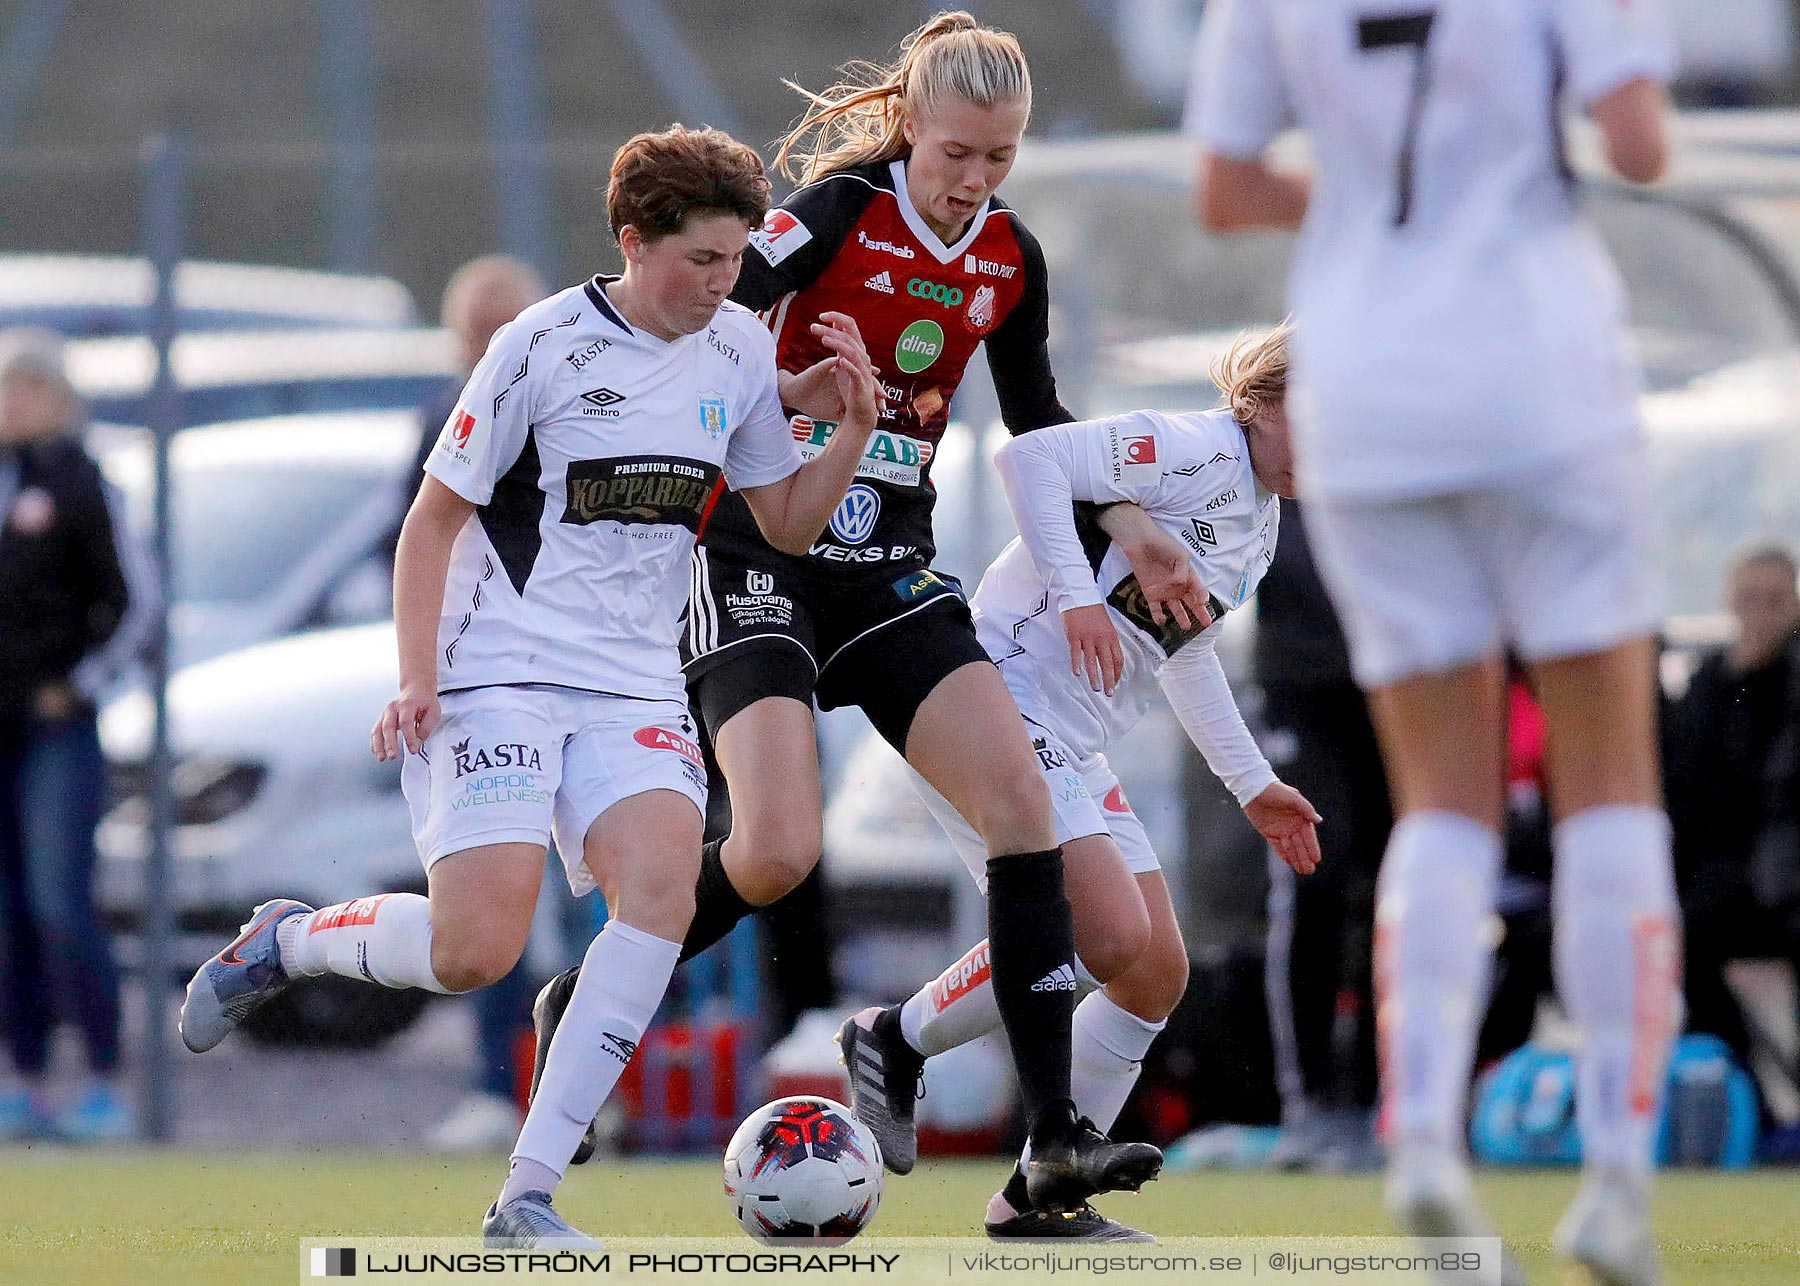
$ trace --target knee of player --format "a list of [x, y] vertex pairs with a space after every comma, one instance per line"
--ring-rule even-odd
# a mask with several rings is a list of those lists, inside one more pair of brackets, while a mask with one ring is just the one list
[[432, 972], [447, 990], [457, 993], [471, 991], [493, 984], [508, 974], [519, 961], [523, 944], [471, 936], [460, 940], [449, 940], [434, 936], [431, 955]]
[[1189, 978], [1189, 963], [1184, 947], [1179, 944], [1152, 943], [1133, 964], [1137, 984], [1134, 990], [1135, 1003], [1132, 1007], [1139, 1017], [1151, 1022], [1164, 1021], [1175, 1011], [1185, 993]]
[[1102, 919], [1084, 915], [1081, 907], [1075, 908], [1075, 920], [1077, 951], [1083, 965], [1094, 978], [1103, 983], [1108, 983], [1121, 976], [1135, 964], [1150, 944], [1151, 928], [1148, 914], [1140, 902], [1133, 906], [1116, 909]]
[[1021, 765], [993, 770], [991, 777], [983, 770], [983, 789], [978, 807], [979, 819], [971, 819], [993, 851], [1015, 851], [1042, 842], [1037, 837], [1050, 831], [1053, 825], [1050, 793], [1034, 758]]
[[733, 841], [741, 840], [759, 874], [768, 882], [781, 885], [784, 890], [797, 886], [818, 864], [822, 850], [822, 822], [817, 813], [809, 809], [763, 810], [734, 821]]

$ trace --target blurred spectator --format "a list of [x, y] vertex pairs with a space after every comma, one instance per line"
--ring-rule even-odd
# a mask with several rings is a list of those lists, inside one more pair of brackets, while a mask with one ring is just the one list
[[1375, 878], [1393, 821], [1381, 757], [1363, 696], [1353, 679], [1339, 621], [1316, 572], [1300, 505], [1287, 502], [1274, 559], [1258, 593], [1255, 671], [1264, 693], [1269, 758], [1284, 779], [1311, 800], [1324, 818], [1318, 832], [1324, 861], [1303, 881], [1271, 854], [1266, 988], [1282, 1104], [1282, 1130], [1272, 1161], [1283, 1168], [1376, 1169], [1382, 1161], [1373, 1133], [1376, 1086], [1374, 1016], [1371, 975]]
[[[137, 1119], [117, 1084], [120, 1052], [119, 979], [90, 891], [106, 776], [97, 731], [96, 702], [134, 658], [151, 631], [155, 599], [149, 562], [129, 538], [114, 497], [77, 435], [82, 411], [64, 372], [61, 342], [46, 332], [18, 330], [0, 335], [0, 937], [0, 995], [15, 1081], [0, 1084], [0, 1140], [53, 1132], [75, 1139], [117, 1139], [135, 1134]], [[90, 1080], [75, 1099], [53, 1113], [46, 1083], [51, 1037], [58, 1018], [70, 1020], [82, 1031]]]
[[[505, 1150], [515, 1142], [521, 1119], [515, 1099], [515, 1055], [522, 1037], [532, 1029], [530, 1012], [535, 993], [527, 952], [516, 967], [498, 982], [475, 993], [477, 1058], [470, 1090], [428, 1134], [427, 1145], [438, 1151]], [[459, 378], [421, 411], [421, 436], [407, 499], [409, 505], [426, 461], [455, 405], [465, 382], [483, 356], [493, 335], [525, 308], [548, 293], [537, 272], [522, 261], [503, 255], [486, 255], [467, 262], [452, 275], [446, 287], [441, 309], [442, 323], [458, 340]]]
[[1724, 964], [1734, 958], [1774, 958], [1788, 960], [1800, 986], [1800, 712], [1800, 600], [1794, 555], [1772, 545], [1743, 555], [1730, 572], [1728, 596], [1738, 633], [1734, 643], [1703, 658], [1682, 698], [1672, 708], [1666, 730], [1665, 771], [1678, 880], [1687, 930], [1688, 1029], [1718, 1035], [1749, 1065], [1752, 1041], [1743, 1012], [1724, 979]]

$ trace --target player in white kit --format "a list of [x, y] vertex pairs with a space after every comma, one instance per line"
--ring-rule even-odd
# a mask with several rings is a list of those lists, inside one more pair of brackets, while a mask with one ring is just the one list
[[[1562, 111], [1573, 105], [1593, 117], [1611, 167], [1630, 181], [1652, 182], [1666, 167], [1670, 46], [1656, 0], [1398, 0], [1218, 0], [1208, 7], [1196, 58], [1188, 128], [1201, 144], [1202, 214], [1212, 228], [1302, 227], [1289, 290], [1297, 332], [1293, 410], [1301, 477], [1328, 586], [1346, 625], [1358, 680], [1369, 692], [1399, 816], [1378, 882], [1376, 971], [1392, 1208], [1416, 1232], [1470, 1234], [1485, 1227], [1471, 1192], [1463, 1143], [1466, 1086], [1490, 968], [1495, 887], [1501, 860], [1505, 649], [1522, 657], [1550, 723], [1549, 773], [1555, 812], [1555, 961], [1559, 992], [1581, 1035], [1577, 1103], [1586, 1165], [1581, 1193], [1557, 1231], [1560, 1248], [1610, 1282], [1646, 1282], [1659, 1275], [1646, 1204], [1660, 1089], [1679, 1015], [1679, 930], [1655, 752], [1655, 669], [1651, 637], [1660, 620], [1650, 549], [1646, 451], [1636, 411], [1638, 381], [1617, 274], [1585, 218], [1562, 148]], [[1265, 151], [1290, 120], [1309, 130], [1318, 160], [1314, 178], [1279, 169]]]
[[815, 329], [830, 354], [821, 363], [852, 411], [826, 451], [803, 466], [777, 395], [773, 340], [753, 313], [727, 302], [752, 230], [764, 220], [770, 190], [755, 152], [716, 131], [673, 129], [629, 140], [613, 160], [607, 212], [626, 265], [622, 277], [596, 277], [529, 307], [496, 335], [445, 426], [399, 540], [394, 587], [401, 690], [371, 734], [377, 759], [403, 757], [402, 778], [430, 896], [389, 892], [318, 910], [286, 898], [259, 906], [240, 937], [194, 975], [182, 1010], [181, 1034], [191, 1050], [208, 1050], [295, 977], [328, 973], [451, 994], [490, 984], [513, 968], [525, 943], [552, 835], [575, 893], [602, 888], [611, 919], [591, 945], [499, 1197], [482, 1223], [490, 1246], [594, 1245], [553, 1211], [549, 1200], [579, 1140], [631, 1057], [665, 990], [693, 910], [707, 789], [676, 650], [692, 548], [725, 481], [741, 492], [772, 545], [803, 553], [843, 497], [877, 417], [879, 395], [868, 357], [848, 317], [828, 313]]
[[[1003, 444], [995, 460], [1020, 532], [986, 572], [971, 602], [976, 630], [1025, 717], [1050, 794], [1074, 917], [1078, 961], [1065, 986], [1090, 991], [1074, 1011], [1071, 1085], [1078, 1112], [1108, 1132], [1136, 1081], [1143, 1057], [1182, 997], [1188, 976], [1187, 952], [1158, 859], [1104, 752], [1165, 698], [1208, 763], [1283, 859], [1304, 875], [1319, 861], [1315, 810], [1301, 794], [1278, 780], [1241, 718], [1216, 653], [1219, 617], [1249, 601], [1273, 555], [1279, 524], [1279, 495], [1293, 493], [1292, 455], [1283, 400], [1287, 378], [1286, 331], [1240, 340], [1214, 371], [1228, 404], [1217, 410], [1176, 414], [1146, 411], [1040, 429]], [[923, 1060], [999, 1028], [985, 940], [902, 1005], [866, 1010], [847, 1023], [842, 1036], [855, 1111], [875, 1130], [890, 1168], [904, 1174], [915, 1158], [914, 1083]], [[1205, 617], [1151, 607], [1120, 545], [1084, 546], [1073, 517], [1075, 501], [1137, 504], [1157, 528], [1182, 542], [1209, 604]], [[1030, 1209], [1020, 1170], [990, 1202], [984, 1223], [992, 1237], [1151, 1241], [1086, 1206], [1059, 1215]], [[915, 772], [913, 783], [985, 892], [986, 850], [978, 834], [948, 801]]]

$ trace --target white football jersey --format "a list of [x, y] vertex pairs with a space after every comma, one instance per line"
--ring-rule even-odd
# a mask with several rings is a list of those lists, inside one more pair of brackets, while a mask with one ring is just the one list
[[1307, 493], [1383, 499], [1448, 491], [1491, 481], [1637, 433], [1638, 376], [1618, 277], [1593, 229], [1581, 218], [1561, 134], [1566, 98], [1584, 107], [1634, 78], [1668, 79], [1673, 55], [1656, 0], [1211, 0], [1197, 45], [1186, 128], [1204, 147], [1230, 157], [1257, 157], [1287, 123], [1298, 122], [1314, 139], [1318, 176], [1290, 277], [1295, 381], [1292, 402]]
[[[1080, 757], [1098, 753], [1137, 723], [1159, 695], [1158, 675], [1167, 659], [1204, 633], [1153, 622], [1126, 557], [1116, 546], [1084, 551], [1068, 506], [1049, 501], [1013, 506], [1023, 532], [996, 557], [972, 598], [978, 636], [1029, 714], [1041, 719]], [[1219, 614], [1242, 605], [1253, 595], [1273, 556], [1279, 525], [1279, 500], [1254, 478], [1244, 434], [1227, 409], [1177, 414], [1147, 411], [1038, 429], [1003, 446], [1002, 476], [1015, 472], [1028, 496], [1042, 496], [1060, 474], [1075, 499], [1136, 502], [1162, 528], [1184, 542]], [[1092, 690], [1086, 678], [1071, 673], [1062, 609], [1106, 602], [1126, 655], [1123, 674], [1111, 697]], [[1032, 455], [1045, 456], [1041, 471]]]
[[478, 507], [454, 544], [439, 630], [437, 666], [440, 693], [490, 685], [538, 683], [651, 699], [684, 697], [675, 641], [688, 594], [690, 553], [725, 480], [738, 489], [769, 484], [796, 472], [801, 462], [777, 393], [772, 336], [753, 313], [727, 302], [704, 331], [668, 342], [628, 325], [604, 294], [608, 278], [597, 278], [536, 303], [496, 334], [427, 461], [426, 471]]

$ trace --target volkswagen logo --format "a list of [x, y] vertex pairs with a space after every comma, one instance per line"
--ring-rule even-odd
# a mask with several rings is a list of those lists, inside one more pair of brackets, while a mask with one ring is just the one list
[[879, 514], [881, 503], [879, 494], [869, 486], [859, 484], [852, 486], [830, 520], [829, 531], [838, 540], [847, 545], [860, 545], [867, 541], [874, 531]]

